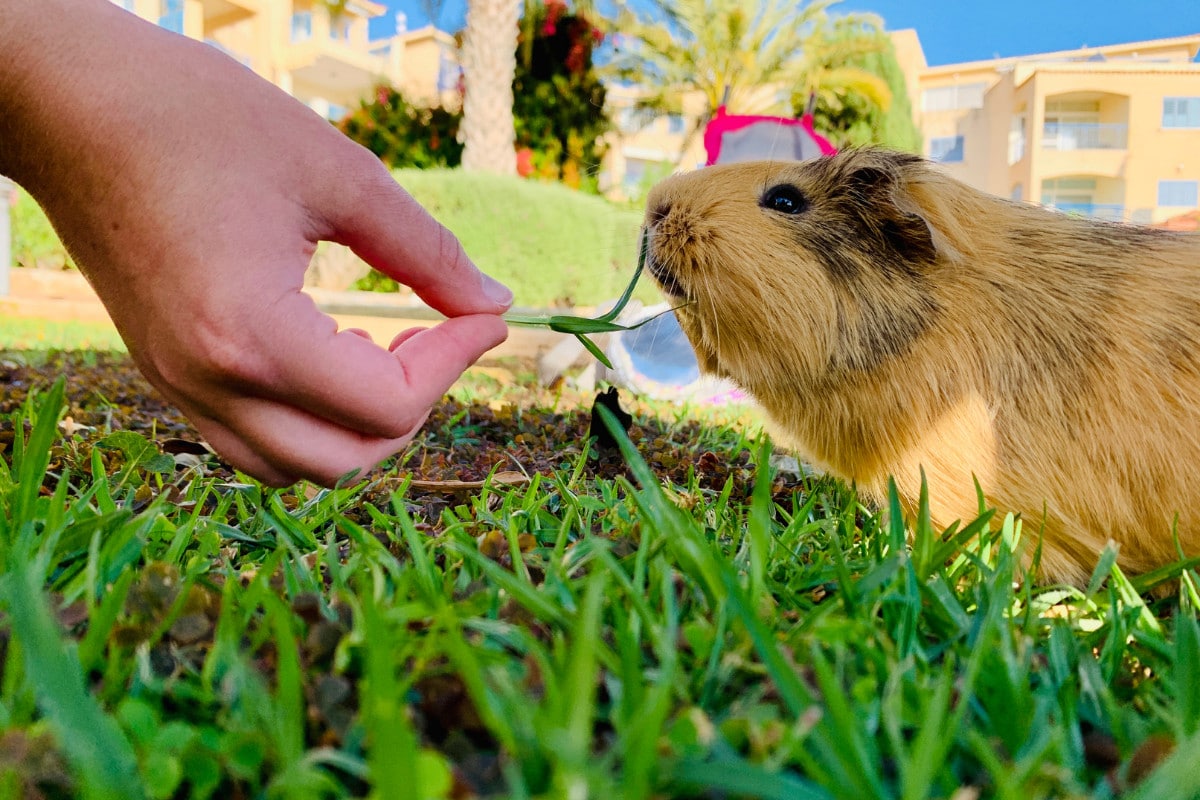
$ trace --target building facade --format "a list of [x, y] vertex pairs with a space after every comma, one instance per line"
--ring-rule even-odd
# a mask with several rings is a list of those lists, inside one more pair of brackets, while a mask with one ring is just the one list
[[892, 36], [912, 91], [927, 154], [957, 177], [992, 194], [1044, 204], [1067, 212], [1108, 219], [1154, 223], [1200, 206], [1200, 62], [1200, 35], [934, 67], [926, 66], [915, 31], [898, 31]]
[[439, 81], [445, 74], [444, 62], [448, 36], [431, 28], [407, 32], [402, 15], [397, 17], [397, 34], [383, 39], [370, 39], [369, 21], [386, 13], [386, 7], [368, 0], [352, 0], [346, 4], [345, 11], [334, 19], [323, 4], [309, 0], [113, 0], [117, 5], [163, 27], [216, 47], [334, 121], [367, 97], [378, 82], [385, 81], [421, 98], [439, 96]]

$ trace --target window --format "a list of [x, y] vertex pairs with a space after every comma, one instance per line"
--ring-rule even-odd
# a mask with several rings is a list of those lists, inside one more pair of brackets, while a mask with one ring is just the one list
[[1163, 108], [1162, 127], [1167, 128], [1200, 128], [1200, 97], [1166, 97], [1163, 102]]
[[1012, 200], [1017, 201], [1023, 200], [1023, 185], [1020, 183], [1016, 183], [1012, 188], [1010, 196]]
[[444, 48], [439, 51], [439, 62], [437, 78], [437, 88], [439, 92], [456, 91], [461, 86], [463, 75], [463, 70], [452, 50]]
[[1025, 116], [1015, 116], [1011, 119], [1008, 146], [1008, 162], [1011, 166], [1024, 158], [1026, 147]]
[[937, 137], [930, 140], [929, 156], [932, 160], [947, 163], [958, 163], [964, 161], [964, 137], [960, 136]]
[[648, 162], [642, 159], [631, 158], [627, 158], [622, 183], [624, 191], [629, 194], [633, 194], [637, 192], [641, 184], [646, 178]]
[[621, 108], [617, 113], [617, 127], [619, 131], [626, 134], [635, 132], [641, 129], [645, 113], [634, 107]]
[[1158, 205], [1176, 207], [1195, 207], [1200, 206], [1200, 181], [1178, 180], [1161, 180], [1158, 184]]
[[667, 129], [669, 134], [676, 135], [680, 135], [684, 133], [684, 120], [682, 116], [677, 114], [670, 114], [667, 118]]
[[1076, 207], [1089, 206], [1093, 204], [1098, 185], [1096, 179], [1090, 178], [1076, 178], [1064, 177], [1060, 178], [1043, 180], [1041, 190], [1041, 203], [1048, 206], [1061, 207]]
[[178, 33], [183, 33], [184, 29], [184, 15], [183, 0], [162, 0], [160, 7], [160, 12], [158, 22], [159, 26], [165, 29]]
[[960, 85], [933, 88], [922, 91], [922, 110], [929, 112], [982, 108], [987, 85], [983, 82]]
[[331, 38], [335, 40], [348, 41], [351, 37], [351, 21], [348, 19], [338, 19], [336, 20], [331, 20], [330, 34]]
[[305, 41], [312, 38], [312, 29], [313, 17], [311, 11], [293, 12], [291, 23], [291, 40], [295, 42]]

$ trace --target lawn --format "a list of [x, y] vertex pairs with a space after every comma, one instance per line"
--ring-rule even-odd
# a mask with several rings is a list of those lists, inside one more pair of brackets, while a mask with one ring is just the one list
[[1017, 554], [1037, 546], [1034, 532], [1012, 519], [989, 515], [948, 533], [889, 521], [836, 481], [784, 471], [751, 411], [697, 412], [623, 401], [634, 421], [615, 446], [589, 446], [592, 398], [534, 387], [527, 363], [495, 362], [471, 371], [435, 409], [421, 436], [390, 465], [350, 488], [265, 490], [196, 446], [196, 432], [117, 355], [52, 353], [5, 361], [2, 427], [0, 633], [0, 783], [6, 797], [747, 798], [1130, 798], [1164, 800], [1200, 797], [1200, 645], [1195, 572], [1182, 567], [1130, 581], [1106, 557], [1085, 589], [1037, 586], [1024, 579]]
[[58, 320], [18, 317], [0, 318], [0, 352], [8, 351], [10, 355], [17, 352], [44, 351], [68, 349], [74, 350], [125, 351], [125, 346], [111, 323], [96, 321]]

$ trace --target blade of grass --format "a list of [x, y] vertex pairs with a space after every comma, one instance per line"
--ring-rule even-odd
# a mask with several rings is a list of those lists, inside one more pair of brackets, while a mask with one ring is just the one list
[[16, 495], [9, 508], [13, 522], [33, 524], [34, 507], [45, 479], [51, 456], [52, 445], [58, 436], [57, 424], [64, 407], [65, 379], [60, 377], [42, 399], [37, 408], [33, 429], [27, 441], [22, 441], [21, 426], [16, 427], [12, 461], [17, 480]]
[[84, 798], [99, 800], [129, 800], [144, 797], [133, 748], [112, 717], [106, 714], [86, 688], [78, 659], [68, 649], [33, 573], [10, 561], [5, 587], [13, 633], [20, 642], [25, 656], [27, 680], [33, 685], [40, 706], [55, 730], [64, 755], [74, 768]]
[[421, 788], [414, 779], [418, 772], [418, 743], [403, 703], [406, 687], [397, 678], [390, 636], [372, 591], [368, 590], [361, 593], [365, 657], [366, 684], [362, 699], [363, 721], [371, 745], [368, 756], [372, 782], [376, 787], [388, 787], [394, 800], [423, 800]]
[[832, 800], [834, 796], [820, 787], [811, 784], [798, 777], [779, 772], [771, 772], [756, 764], [738, 759], [725, 758], [707, 762], [684, 761], [675, 765], [671, 773], [671, 780], [677, 787], [694, 790], [706, 790], [706, 794], [727, 795], [758, 798], [762, 800]]

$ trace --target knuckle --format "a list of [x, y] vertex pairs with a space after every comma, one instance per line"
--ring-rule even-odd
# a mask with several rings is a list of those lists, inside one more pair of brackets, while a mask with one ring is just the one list
[[451, 279], [463, 278], [474, 270], [466, 256], [465, 251], [459, 239], [444, 225], [439, 222], [437, 226], [438, 236], [438, 262]]
[[[246, 339], [244, 333], [239, 333], [236, 323], [216, 321], [194, 323], [188, 343], [190, 357], [185, 361], [204, 378], [213, 383], [234, 388], [243, 388], [270, 383], [271, 371], [267, 350]], [[182, 369], [189, 369], [189, 365], [181, 364]]]

